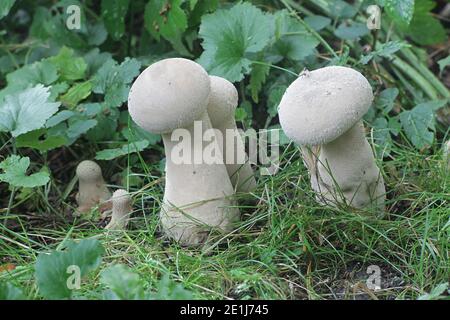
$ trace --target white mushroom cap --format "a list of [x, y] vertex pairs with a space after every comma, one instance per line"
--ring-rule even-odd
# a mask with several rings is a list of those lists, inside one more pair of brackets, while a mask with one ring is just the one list
[[111, 199], [113, 203], [113, 211], [116, 209], [121, 212], [124, 211], [120, 209], [129, 207], [131, 204], [131, 196], [126, 190], [120, 189], [114, 192]]
[[232, 83], [225, 79], [217, 76], [210, 76], [210, 86], [211, 90], [210, 94], [208, 108], [207, 110], [214, 128], [218, 126], [226, 121], [231, 118], [234, 119], [234, 113], [236, 108], [238, 104], [238, 93], [235, 87]]
[[100, 167], [96, 162], [88, 160], [87, 160], [80, 162], [76, 169], [76, 174], [79, 179], [83, 181], [96, 181], [100, 179], [104, 179], [102, 177], [102, 172]]
[[304, 73], [289, 86], [280, 102], [279, 111], [280, 122], [286, 135], [296, 142], [301, 145], [317, 145], [329, 143], [347, 131], [360, 120], [370, 107], [373, 99], [372, 89], [366, 78], [359, 72], [350, 68], [338, 66], [331, 66]]
[[210, 90], [210, 81], [207, 72], [198, 64], [190, 60], [179, 58], [172, 58], [159, 61], [151, 65], [142, 72], [132, 85], [128, 99], [128, 106], [130, 114], [133, 119], [139, 126], [148, 131], [154, 133], [168, 133], [178, 128], [188, 127], [206, 111], [207, 107]]

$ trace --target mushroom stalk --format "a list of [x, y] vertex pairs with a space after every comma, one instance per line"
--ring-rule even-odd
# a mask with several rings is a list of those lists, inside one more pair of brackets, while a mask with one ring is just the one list
[[125, 230], [129, 222], [129, 219], [132, 212], [132, 200], [130, 194], [124, 190], [120, 189], [115, 191], [111, 199], [112, 203], [112, 215], [111, 220], [105, 228], [109, 230], [114, 230], [116, 231], [121, 230]]
[[256, 180], [247, 155], [245, 149], [245, 142], [235, 122], [235, 110], [238, 104], [238, 94], [236, 89], [232, 83], [223, 78], [215, 76], [210, 76], [211, 86], [211, 90], [208, 107], [208, 113], [210, 117], [212, 125], [215, 129], [218, 129], [223, 139], [218, 139], [219, 147], [223, 154], [223, 160], [226, 166], [227, 171], [234, 189], [239, 192], [248, 192], [253, 191], [256, 187]]
[[344, 202], [352, 207], [361, 208], [368, 207], [374, 205], [380, 209], [384, 210], [384, 202], [385, 190], [383, 178], [380, 173], [380, 171], [376, 165], [372, 150], [365, 137], [363, 124], [360, 120], [357, 124], [336, 139], [328, 143], [321, 146], [316, 167], [317, 168], [316, 185], [312, 184], [313, 187], [318, 194], [318, 200], [325, 204], [335, 205]]
[[[194, 141], [196, 133], [195, 125], [185, 128], [192, 139], [185, 146], [190, 148], [190, 150], [183, 149], [191, 156], [185, 158], [187, 163], [180, 163], [179, 159], [175, 160], [174, 156], [178, 156], [179, 148], [181, 142], [172, 140], [172, 134], [163, 134], [162, 136], [166, 152], [166, 184], [163, 204], [161, 212], [161, 221], [164, 231], [171, 237], [186, 245], [197, 245], [205, 242], [209, 229], [216, 228], [226, 232], [231, 231], [234, 222], [239, 219], [240, 214], [231, 197], [234, 192], [225, 167], [222, 162], [206, 164], [203, 158], [199, 164], [197, 159], [204, 154], [206, 143], [202, 140]], [[202, 135], [213, 128], [208, 115], [205, 111], [198, 121], [201, 121]], [[218, 158], [222, 157], [220, 150], [216, 148]]]

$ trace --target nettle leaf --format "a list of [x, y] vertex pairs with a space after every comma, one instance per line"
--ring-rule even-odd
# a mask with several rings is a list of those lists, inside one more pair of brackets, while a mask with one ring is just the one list
[[249, 55], [257, 53], [263, 50], [269, 43], [274, 33], [274, 27], [273, 20], [270, 15], [264, 13], [250, 3], [245, 2], [237, 4], [230, 9], [221, 9], [202, 18], [199, 34], [203, 40], [202, 44], [204, 51], [198, 62], [208, 70], [210, 74], [223, 77], [232, 82], [236, 82], [242, 80], [244, 76], [250, 73], [252, 61], [250, 60]]
[[117, 40], [121, 38], [125, 31], [125, 18], [128, 10], [129, 4], [129, 0], [102, 0], [101, 5], [102, 18], [105, 24], [106, 28], [113, 39]]
[[134, 153], [143, 151], [143, 150], [149, 146], [150, 142], [147, 140], [141, 140], [143, 141], [138, 141], [130, 143], [125, 145], [120, 148], [109, 149], [105, 149], [97, 152], [95, 158], [97, 160], [110, 160], [123, 156]]
[[297, 19], [290, 17], [287, 11], [283, 10], [278, 12], [275, 14], [276, 24], [276, 35], [278, 39], [275, 43], [272, 50], [276, 60], [280, 60], [284, 57], [297, 61], [303, 60], [310, 55], [315, 54], [315, 49], [320, 42], [311, 34], [305, 28]]
[[180, 7], [183, 1], [181, 0], [152, 0], [147, 3], [144, 14], [145, 27], [148, 31], [155, 39], [159, 40], [161, 35], [168, 40], [174, 39], [184, 32], [187, 28], [187, 18], [185, 12]]
[[389, 121], [384, 117], [380, 117], [374, 120], [372, 124], [373, 130], [373, 135], [375, 146], [375, 152], [378, 158], [390, 155], [393, 145], [392, 134], [397, 135], [399, 131], [399, 125], [398, 120], [394, 118], [390, 118]]
[[77, 243], [70, 241], [67, 244], [64, 251], [54, 251], [49, 254], [42, 253], [38, 255], [35, 267], [35, 276], [39, 288], [39, 292], [45, 299], [68, 299], [72, 298], [75, 288], [71, 289], [68, 285], [70, 282], [69, 276], [76, 275], [73, 270], [79, 269], [81, 278], [85, 276], [90, 272], [98, 268], [100, 264], [104, 249], [101, 244], [97, 239], [86, 239]]
[[7, 75], [6, 77], [8, 84], [22, 89], [39, 84], [42, 84], [47, 86], [55, 82], [58, 78], [57, 69], [55, 65], [49, 61], [43, 60], [32, 64], [26, 65], [19, 69]]
[[438, 19], [434, 18], [433, 14], [431, 11], [436, 5], [435, 1], [427, 0], [416, 1], [415, 7], [414, 14], [408, 29], [407, 28], [406, 33], [416, 42], [421, 45], [431, 45], [445, 42], [448, 38], [447, 34], [445, 29]]
[[15, 0], [2, 0], [0, 4], [0, 20], [8, 15], [8, 14], [15, 2]]
[[395, 100], [397, 97], [399, 93], [398, 89], [394, 87], [395, 88], [388, 88], [382, 91], [379, 95], [377, 99], [375, 104], [377, 108], [383, 111], [383, 113], [387, 114], [388, 113], [393, 109]]
[[405, 26], [409, 25], [412, 19], [414, 13], [414, 9], [415, 1], [413, 0], [385, 0], [385, 5], [384, 7], [388, 15], [396, 24], [401, 26]]
[[109, 107], [117, 107], [127, 100], [130, 87], [130, 84], [139, 73], [141, 65], [139, 61], [133, 58], [126, 58], [120, 65], [114, 60], [107, 60], [98, 71], [94, 79], [93, 93], [104, 94], [105, 96], [105, 104]]
[[267, 65], [255, 64], [252, 69], [250, 76], [250, 82], [249, 84], [252, 97], [253, 101], [258, 104], [259, 98], [259, 92], [261, 91], [262, 87], [266, 81], [266, 78], [269, 73], [271, 67]]
[[139, 275], [132, 272], [130, 268], [122, 264], [118, 264], [104, 269], [101, 273], [101, 282], [104, 286], [108, 287], [109, 290], [104, 293], [105, 298], [111, 300], [142, 300], [145, 296], [144, 291]]
[[17, 147], [21, 148], [25, 147], [29, 147], [44, 152], [63, 146], [67, 143], [67, 139], [61, 135], [49, 135], [46, 129], [38, 129], [19, 136], [17, 137], [15, 142]]
[[381, 44], [377, 49], [378, 50], [373, 51], [368, 54], [361, 57], [360, 62], [360, 63], [365, 64], [369, 62], [375, 57], [393, 58], [393, 54], [398, 51], [402, 49], [403, 48], [411, 46], [405, 42], [401, 41], [389, 41], [389, 42]]
[[431, 146], [434, 140], [435, 132], [435, 120], [434, 111], [442, 107], [446, 104], [445, 100], [441, 101], [433, 101], [419, 104], [410, 110], [404, 111], [400, 114], [400, 120], [406, 135], [415, 147], [420, 150]]
[[30, 165], [30, 159], [27, 157], [22, 157], [15, 155], [13, 155], [0, 162], [0, 168], [4, 173], [0, 175], [0, 181], [6, 182], [13, 186], [18, 187], [34, 188], [35, 187], [44, 185], [48, 183], [50, 179], [48, 172], [43, 172], [35, 173], [31, 175], [27, 176], [26, 173]]
[[27, 89], [19, 93], [5, 97], [5, 102], [0, 108], [0, 131], [11, 132], [12, 136], [15, 137], [33, 130], [42, 128], [47, 120], [58, 111], [60, 103], [51, 102], [47, 101], [50, 95], [49, 88], [39, 85], [33, 88]]
[[73, 81], [81, 79], [84, 77], [87, 69], [87, 65], [82, 57], [75, 57], [72, 49], [66, 47], [62, 47], [59, 53], [55, 56], [47, 59], [54, 64], [58, 71], [60, 75], [61, 81]]
[[343, 24], [342, 22], [334, 32], [335, 35], [341, 39], [346, 40], [355, 40], [360, 38], [366, 35], [370, 32], [366, 25], [367, 24], [362, 23], [352, 22], [344, 22]]
[[8, 282], [0, 282], [0, 300], [23, 300], [26, 298], [21, 289]]

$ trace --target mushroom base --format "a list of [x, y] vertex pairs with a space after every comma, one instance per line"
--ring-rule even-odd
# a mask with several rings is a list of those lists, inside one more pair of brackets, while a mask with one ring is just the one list
[[385, 190], [384, 181], [379, 169], [376, 165], [372, 150], [365, 137], [363, 123], [360, 121], [348, 131], [333, 141], [324, 145], [319, 148], [315, 147], [308, 149], [302, 146], [302, 152], [307, 166], [311, 176], [311, 183], [312, 187], [317, 193], [316, 197], [318, 202], [328, 206], [337, 207], [341, 205], [347, 205], [358, 209], [368, 208], [380, 213], [382, 216], [385, 206]]
[[[166, 183], [163, 203], [160, 215], [163, 231], [170, 237], [184, 245], [199, 245], [205, 242], [210, 232], [215, 229], [222, 232], [228, 232], [233, 229], [233, 225], [240, 217], [240, 212], [231, 198], [234, 192], [224, 163], [214, 164], [195, 164], [194, 157], [195, 152], [202, 152], [206, 143], [203, 142], [199, 144], [191, 143], [191, 159], [190, 163], [175, 164], [171, 153], [179, 142], [171, 140], [171, 134], [164, 134], [163, 139], [166, 152]], [[212, 127], [206, 111], [201, 118], [203, 132]], [[194, 126], [185, 129], [187, 129], [194, 138]]]

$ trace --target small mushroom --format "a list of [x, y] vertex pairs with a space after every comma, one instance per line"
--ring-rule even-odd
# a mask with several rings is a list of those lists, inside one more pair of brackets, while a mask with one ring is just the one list
[[[205, 131], [212, 128], [207, 109], [210, 92], [210, 78], [204, 69], [198, 64], [190, 60], [179, 58], [172, 58], [156, 62], [143, 71], [133, 84], [128, 99], [128, 105], [131, 117], [142, 128], [150, 132], [162, 134], [166, 157], [166, 170], [164, 198], [160, 214], [161, 222], [164, 232], [170, 237], [178, 241], [183, 245], [199, 245], [205, 241], [212, 228], [227, 232], [232, 230], [233, 224], [240, 216], [238, 208], [234, 207], [234, 201], [230, 198], [234, 192], [225, 165], [221, 163], [206, 164], [202, 159], [194, 159], [203, 154], [205, 143], [202, 138]], [[180, 143], [185, 144], [184, 137], [182, 142], [171, 138], [173, 130], [183, 127], [190, 136], [187, 145], [191, 149], [185, 150], [188, 154], [189, 161], [180, 163], [174, 159]], [[199, 124], [201, 124], [201, 131], [196, 133]]]
[[243, 139], [237, 127], [235, 120], [235, 110], [238, 104], [238, 94], [236, 89], [232, 83], [223, 78], [215, 76], [210, 76], [211, 86], [211, 91], [207, 110], [211, 120], [212, 126], [217, 129], [222, 133], [223, 139], [218, 139], [220, 150], [223, 150], [223, 158], [232, 184], [236, 191], [243, 192], [248, 192], [253, 191], [256, 187], [256, 181], [254, 177], [254, 173], [248, 160]]
[[113, 193], [111, 200], [112, 204], [112, 215], [111, 220], [105, 228], [109, 230], [125, 230], [128, 224], [132, 210], [132, 200], [130, 194], [125, 190], [119, 189]]
[[93, 161], [87, 160], [82, 162], [77, 166], [76, 173], [79, 183], [79, 190], [76, 196], [76, 200], [78, 204], [77, 212], [83, 214], [88, 212], [97, 205], [102, 205], [103, 209], [107, 209], [108, 206], [107, 201], [111, 198], [111, 193], [108, 189], [104, 180], [100, 166]]
[[286, 135], [300, 145], [304, 159], [311, 176], [311, 184], [316, 193], [319, 202], [333, 206], [344, 203], [356, 208], [362, 208], [373, 206], [384, 211], [385, 193], [384, 182], [379, 169], [376, 165], [373, 152], [365, 137], [364, 127], [361, 119], [371, 106], [373, 95], [370, 84], [362, 74], [350, 68], [338, 66], [332, 66], [319, 69], [302, 75], [289, 86], [280, 103], [279, 117], [281, 125]]
[[446, 165], [447, 170], [449, 170], [450, 172], [450, 140], [449, 140], [445, 143], [444, 144], [443, 157], [445, 165]]

